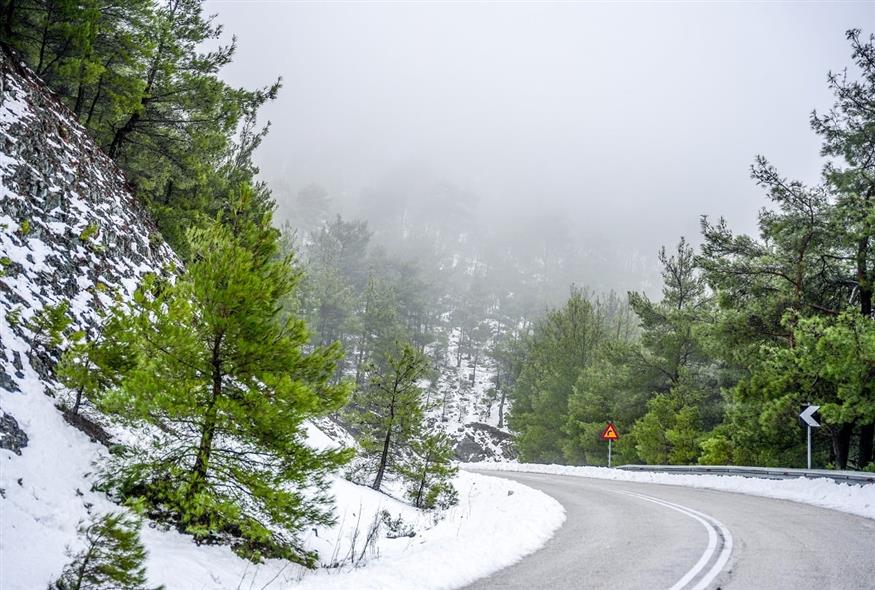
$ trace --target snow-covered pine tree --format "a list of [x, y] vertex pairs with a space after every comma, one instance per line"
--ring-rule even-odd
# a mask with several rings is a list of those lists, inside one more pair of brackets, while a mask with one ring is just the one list
[[79, 525], [79, 534], [84, 541], [84, 548], [78, 553], [69, 555], [73, 559], [65, 568], [61, 576], [50, 586], [50, 590], [145, 590], [147, 581], [145, 563], [146, 551], [139, 538], [140, 518], [120, 512], [111, 512], [96, 518], [92, 523]]

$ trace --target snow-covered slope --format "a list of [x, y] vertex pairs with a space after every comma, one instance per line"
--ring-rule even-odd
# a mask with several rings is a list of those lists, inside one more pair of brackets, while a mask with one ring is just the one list
[[[34, 333], [27, 328], [28, 321], [43, 307], [69, 301], [74, 329], [94, 329], [98, 310], [112, 304], [115, 295], [130, 296], [145, 273], [159, 270], [175, 258], [129, 191], [120, 170], [89, 139], [84, 129], [67, 115], [67, 111], [28, 70], [13, 62], [9, 56], [2, 52], [2, 92], [0, 96], [0, 268], [0, 334], [0, 385], [13, 392], [33, 387], [34, 381], [50, 380], [51, 356], [33, 346]], [[0, 401], [5, 409], [11, 398], [4, 396]]]
[[[91, 490], [92, 474], [109, 453], [98, 440], [113, 435], [119, 440], [132, 436], [85, 408], [97, 425], [77, 422], [87, 433], [70, 424], [57, 406], [66, 393], [52, 378], [53, 353], [35, 344], [36, 336], [27, 323], [44, 307], [68, 300], [73, 329], [95, 330], [99, 309], [111, 305], [115, 296], [129, 297], [144, 273], [159, 271], [175, 258], [127, 188], [122, 173], [89, 140], [85, 132], [33, 74], [0, 51], [0, 590], [45, 588], [67, 563], [66, 547], [78, 550], [77, 525], [95, 515], [119, 509], [103, 494]], [[291, 588], [443, 588], [461, 585], [510, 563], [541, 545], [563, 521], [562, 506], [538, 491], [491, 478], [462, 474], [456, 482], [461, 497], [458, 506], [444, 513], [422, 512], [383, 494], [336, 477], [331, 488], [336, 500], [337, 524], [305, 532], [301, 542], [319, 552], [322, 569], [313, 572], [276, 559], [257, 566], [238, 557], [226, 546], [196, 546], [188, 536], [150, 524], [141, 533], [147, 549], [150, 583], [176, 589]], [[309, 427], [309, 442], [317, 447], [344, 443], [344, 433], [327, 422]]]
[[460, 353], [459, 349], [462, 333], [458, 327], [451, 327], [447, 316], [445, 325], [447, 345], [445, 353], [437, 364], [438, 377], [430, 388], [430, 421], [453, 440], [455, 456], [462, 462], [497, 461], [513, 461], [517, 456], [511, 435], [506, 427], [507, 402], [502, 402], [495, 388], [496, 374], [495, 361], [486, 354], [490, 343], [483, 343], [481, 353], [474, 358], [470, 354]]

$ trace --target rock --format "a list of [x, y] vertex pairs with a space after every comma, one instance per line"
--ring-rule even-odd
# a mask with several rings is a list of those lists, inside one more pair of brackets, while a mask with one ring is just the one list
[[3, 370], [2, 366], [0, 366], [0, 389], [3, 389], [9, 392], [19, 392], [20, 390], [19, 386], [13, 378]]
[[19, 426], [16, 420], [10, 415], [3, 412], [0, 416], [0, 448], [9, 450], [21, 456], [21, 449], [27, 446], [28, 438], [26, 434]]
[[475, 462], [501, 460], [512, 460], [517, 458], [518, 454], [513, 444], [513, 438], [511, 434], [486, 424], [474, 422], [465, 425], [450, 436], [455, 440], [454, 455], [461, 462]]

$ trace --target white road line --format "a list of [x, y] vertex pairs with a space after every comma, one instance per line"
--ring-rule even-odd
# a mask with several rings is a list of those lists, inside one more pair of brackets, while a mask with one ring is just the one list
[[621, 491], [621, 493], [660, 505], [681, 513], [699, 522], [705, 527], [709, 538], [707, 547], [700, 558], [692, 568], [668, 590], [682, 590], [693, 580], [712, 558], [716, 550], [718, 528], [723, 538], [723, 547], [717, 559], [712, 567], [691, 590], [705, 590], [721, 572], [725, 566], [731, 554], [733, 543], [732, 536], [723, 524], [711, 516], [684, 506], [658, 498], [627, 491]]

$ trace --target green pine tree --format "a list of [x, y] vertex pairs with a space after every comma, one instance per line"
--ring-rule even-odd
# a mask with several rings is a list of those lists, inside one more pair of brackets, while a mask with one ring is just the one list
[[135, 361], [118, 379], [118, 385], [99, 396], [99, 407], [125, 420], [157, 426], [153, 448], [124, 454], [106, 483], [124, 499], [143, 499], [153, 515], [174, 520], [200, 541], [232, 536], [237, 552], [256, 560], [263, 556], [280, 556], [313, 566], [316, 556], [297, 547], [294, 534], [306, 525], [333, 520], [326, 495], [326, 474], [349, 459], [348, 451], [317, 451], [304, 444], [303, 422], [309, 417], [328, 413], [344, 405], [349, 387], [329, 383], [341, 351], [337, 345], [311, 348], [305, 322], [283, 312], [283, 305], [301, 278], [288, 257], [277, 257], [278, 232], [271, 227], [269, 215], [256, 223], [246, 215], [244, 199], [239, 212], [218, 223], [188, 232], [193, 260], [175, 281], [150, 275], [137, 290], [131, 310], [120, 310], [111, 339], [134, 353]]
[[606, 323], [593, 302], [582, 292], [575, 289], [564, 307], [549, 312], [536, 326], [526, 345], [526, 357], [512, 394], [513, 403], [507, 423], [516, 434], [522, 460], [565, 463], [576, 458], [567, 452], [570, 435], [562, 429], [568, 417], [569, 399], [580, 374], [595, 361], [608, 335]]
[[388, 357], [383, 367], [372, 363], [367, 387], [358, 397], [359, 406], [353, 409], [352, 419], [361, 433], [362, 456], [369, 472], [375, 474], [371, 487], [379, 492], [387, 472], [394, 472], [412, 443], [422, 432], [424, 411], [421, 391], [418, 383], [428, 372], [427, 360], [409, 344], [399, 346], [398, 351]]
[[446, 508], [458, 502], [458, 495], [451, 482], [458, 470], [452, 463], [454, 456], [450, 438], [444, 433], [439, 432], [424, 435], [413, 440], [410, 445], [409, 454], [401, 463], [398, 470], [400, 474], [408, 483], [407, 496], [416, 508]]
[[69, 309], [69, 302], [62, 301], [56, 304], [47, 304], [39, 310], [24, 324], [32, 333], [32, 341], [34, 348], [38, 347], [49, 353], [57, 353], [64, 341], [64, 333], [73, 321], [68, 313]]
[[55, 373], [61, 383], [73, 393], [72, 405], [67, 406], [72, 415], [78, 414], [83, 400], [98, 400], [102, 392], [119, 385], [121, 376], [133, 366], [135, 352], [130, 344], [125, 342], [123, 318], [116, 313], [107, 313], [103, 319], [103, 323], [95, 339], [88, 338], [85, 331], [78, 331], [71, 334], [69, 347], [65, 350], [55, 368]]
[[65, 568], [61, 576], [50, 586], [50, 590], [146, 590], [147, 584], [145, 561], [147, 553], [139, 538], [141, 522], [139, 518], [119, 512], [112, 512], [101, 516], [88, 525], [82, 524], [77, 531], [84, 542], [84, 548], [76, 555], [71, 554], [72, 560]]

